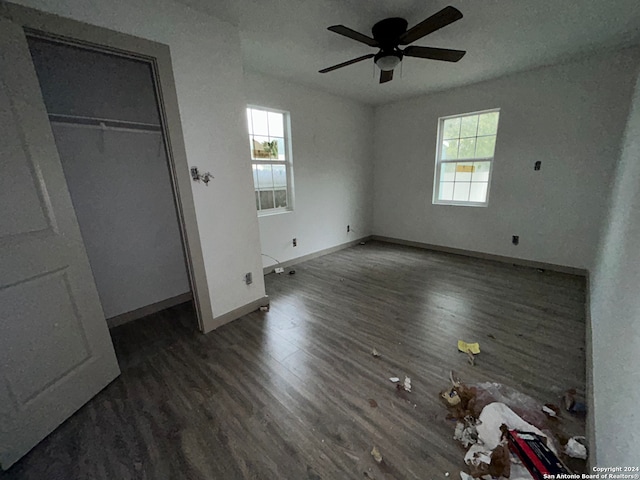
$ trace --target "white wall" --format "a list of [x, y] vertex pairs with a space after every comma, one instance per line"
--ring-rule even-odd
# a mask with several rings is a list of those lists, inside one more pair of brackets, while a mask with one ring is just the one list
[[[580, 268], [589, 268], [593, 262], [610, 179], [612, 174], [627, 113], [633, 82], [632, 67], [638, 59], [638, 50], [627, 50], [619, 53], [610, 53], [564, 65], [547, 67], [441, 93], [382, 106], [376, 109], [375, 128], [375, 161], [374, 234], [425, 243]], [[433, 183], [438, 117], [482, 110], [501, 107], [501, 114], [489, 204], [487, 208], [432, 205]], [[511, 245], [511, 235], [520, 235], [520, 246]], [[532, 168], [539, 159], [543, 164], [538, 173]]]
[[610, 208], [605, 223], [598, 253], [596, 265], [591, 279], [591, 329], [593, 373], [593, 412], [590, 412], [595, 430], [596, 458], [591, 460], [592, 465], [605, 466], [630, 466], [637, 465], [640, 452], [640, 416], [637, 403], [640, 396], [640, 235], [640, 81], [639, 77], [627, 125], [623, 146], [611, 196]]
[[[200, 183], [192, 186], [213, 312], [203, 312], [208, 317], [221, 315], [264, 296], [264, 285], [260, 255], [258, 223], [256, 217], [251, 174], [246, 149], [242, 62], [238, 29], [206, 14], [169, 0], [117, 0], [106, 2], [95, 0], [18, 0], [19, 3], [63, 16], [166, 44], [170, 49], [187, 155], [189, 163], [213, 174], [216, 178], [206, 187]], [[253, 272], [254, 283], [246, 286], [243, 280], [245, 272]]]
[[[373, 128], [373, 108], [356, 102], [259, 74], [246, 72], [245, 77], [245, 93], [248, 104], [290, 111], [293, 161], [295, 206], [292, 212], [263, 216], [259, 217], [262, 252], [283, 262], [370, 235], [371, 231], [373, 168], [372, 132]], [[276, 264], [273, 260], [265, 256], [263, 260], [264, 267]], [[292, 238], [297, 238], [298, 246], [292, 247]], [[243, 159], [249, 157], [249, 150], [247, 146]], [[347, 233], [346, 226], [351, 225], [353, 232]]]

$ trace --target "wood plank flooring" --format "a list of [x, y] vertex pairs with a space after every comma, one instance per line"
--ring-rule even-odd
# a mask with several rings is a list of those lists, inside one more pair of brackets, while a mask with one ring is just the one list
[[[513, 386], [542, 402], [558, 403], [562, 391], [574, 386], [582, 396], [585, 388], [585, 285], [584, 278], [372, 241], [297, 265], [295, 275], [267, 275], [266, 282], [271, 301], [270, 313], [254, 312], [205, 336], [197, 333], [190, 305], [179, 306], [111, 330], [123, 374], [0, 478], [4, 479], [316, 479], [408, 479], [457, 478], [465, 451], [452, 439], [454, 423], [445, 418], [447, 412], [438, 399], [438, 392], [447, 386], [449, 370], [454, 369], [466, 383], [493, 381]], [[482, 350], [473, 368], [456, 348], [456, 340], [479, 341]], [[584, 422], [564, 414], [558, 428], [568, 435], [584, 435]], [[399, 396], [388, 377], [410, 375], [414, 391]], [[382, 468], [369, 455], [374, 444], [386, 459]], [[373, 346], [383, 355], [378, 359], [369, 354]]]

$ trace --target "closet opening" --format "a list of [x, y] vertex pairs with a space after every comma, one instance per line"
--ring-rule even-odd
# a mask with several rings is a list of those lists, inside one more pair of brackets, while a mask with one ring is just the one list
[[171, 307], [171, 314], [191, 316], [193, 328], [198, 328], [190, 263], [173, 170], [162, 112], [160, 94], [152, 61], [128, 55], [33, 34], [27, 38], [51, 126], [104, 313], [111, 331], [124, 324], [151, 315], [159, 315]]

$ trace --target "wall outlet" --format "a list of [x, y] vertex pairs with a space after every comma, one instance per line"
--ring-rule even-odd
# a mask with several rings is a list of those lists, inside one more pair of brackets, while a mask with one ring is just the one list
[[350, 231], [350, 225], [347, 225], [347, 233], [351, 232]]
[[513, 235], [512, 238], [512, 242], [514, 245], [518, 245], [519, 243], [519, 236], [517, 235]]
[[250, 272], [246, 273], [244, 279], [246, 284], [248, 285], [252, 284], [252, 274], [253, 273]]
[[295, 247], [297, 246], [297, 238], [293, 238], [292, 243], [294, 248]]

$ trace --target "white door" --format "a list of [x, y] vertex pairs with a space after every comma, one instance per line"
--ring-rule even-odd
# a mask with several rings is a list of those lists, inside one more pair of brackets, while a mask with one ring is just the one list
[[5, 470], [120, 374], [119, 369], [63, 173], [35, 72], [22, 28], [0, 17], [0, 465]]

